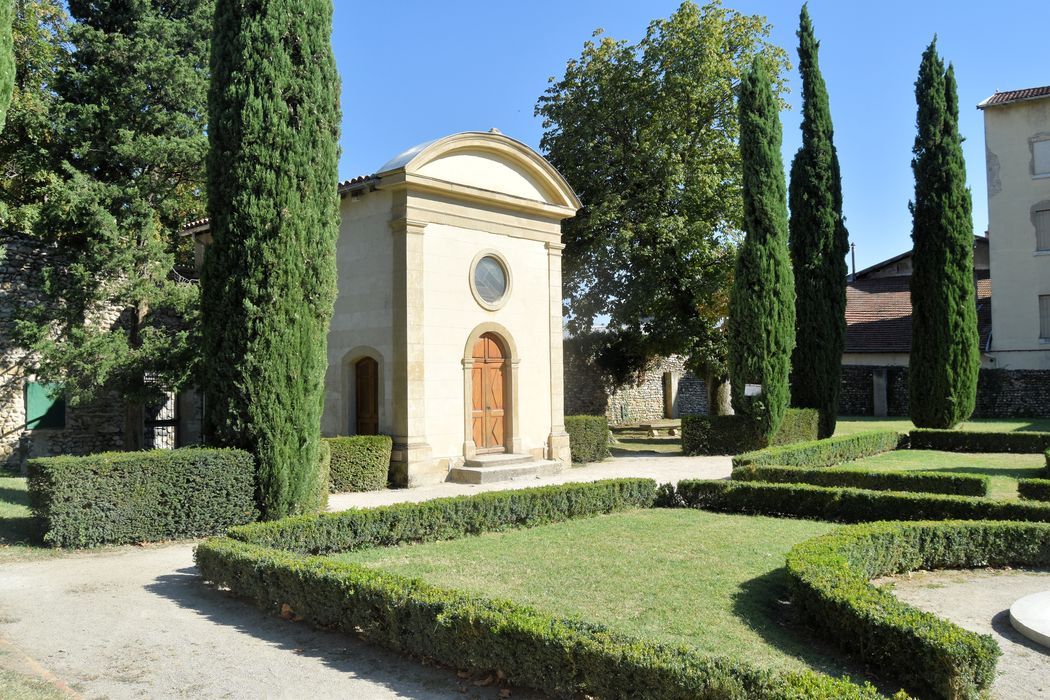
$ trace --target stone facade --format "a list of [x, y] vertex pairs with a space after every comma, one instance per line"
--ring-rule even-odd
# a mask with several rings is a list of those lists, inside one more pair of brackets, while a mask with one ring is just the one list
[[640, 377], [640, 381], [610, 390], [599, 371], [566, 351], [565, 392], [565, 415], [605, 415], [612, 426], [658, 420], [664, 418], [707, 413], [707, 393], [704, 382], [685, 369], [685, 358], [677, 356], [663, 358]]
[[[36, 285], [40, 270], [53, 253], [41, 242], [30, 239], [5, 236], [0, 238], [0, 463], [7, 468], [21, 469], [28, 458], [66, 454], [84, 454], [123, 449], [124, 405], [112, 398], [86, 405], [66, 407], [63, 427], [26, 430], [25, 390], [33, 360], [29, 353], [14, 342], [15, 317], [19, 308], [42, 302]], [[177, 400], [173, 397], [148, 412], [145, 439], [146, 447], [170, 448], [200, 440], [200, 402], [194, 391]], [[118, 312], [103, 313], [100, 322], [112, 324], [117, 320]]]
[[[977, 403], [973, 418], [1014, 418], [1050, 416], [1050, 370], [1007, 370], [982, 368], [979, 373]], [[887, 415], [893, 417], [908, 416], [908, 368], [899, 366], [870, 366], [848, 365], [843, 367], [840, 407], [840, 415], [874, 416], [874, 386], [876, 374], [881, 372], [885, 375]]]

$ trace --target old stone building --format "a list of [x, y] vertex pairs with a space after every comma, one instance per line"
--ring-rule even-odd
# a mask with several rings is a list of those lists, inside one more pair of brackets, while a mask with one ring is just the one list
[[[81, 455], [124, 448], [124, 406], [115, 399], [102, 400], [92, 405], [68, 406], [61, 394], [61, 386], [40, 383], [33, 373], [33, 357], [15, 342], [14, 327], [19, 310], [25, 306], [40, 303], [42, 299], [39, 289], [41, 270], [55, 253], [39, 241], [22, 237], [0, 236], [0, 460], [6, 468], [22, 469], [27, 458], [64, 454]], [[148, 410], [143, 444], [148, 447], [168, 448], [200, 441], [200, 405], [195, 392], [178, 396]], [[116, 310], [101, 315], [98, 323], [112, 324], [117, 320]]]

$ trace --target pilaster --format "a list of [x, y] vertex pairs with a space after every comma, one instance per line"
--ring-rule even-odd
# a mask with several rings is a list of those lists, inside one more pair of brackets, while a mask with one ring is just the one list
[[564, 426], [564, 382], [562, 292], [562, 252], [566, 246], [559, 243], [545, 243], [548, 255], [550, 362], [550, 396], [551, 430], [548, 439], [547, 459], [561, 461], [566, 466], [570, 466], [571, 462], [570, 440]]

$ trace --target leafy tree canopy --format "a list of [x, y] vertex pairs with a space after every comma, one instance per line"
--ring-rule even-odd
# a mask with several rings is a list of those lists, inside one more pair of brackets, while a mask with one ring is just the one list
[[701, 7], [687, 1], [669, 18], [652, 21], [645, 37], [636, 46], [596, 33], [578, 58], [570, 61], [562, 78], [554, 79], [535, 109], [545, 122], [541, 147], [578, 193], [585, 207], [563, 227], [565, 292], [571, 333], [580, 335], [607, 318], [611, 337], [605, 344], [630, 346], [636, 370], [654, 355], [684, 353], [725, 373], [725, 314], [742, 214], [739, 133], [735, 97], [742, 75], [756, 54], [765, 56], [777, 95], [785, 90], [782, 72], [789, 67], [787, 53], [767, 42], [770, 27], [763, 17], [739, 14], [714, 1]]
[[14, 81], [15, 63], [13, 51], [12, 30], [12, 24], [14, 12], [14, 0], [0, 0], [0, 131], [3, 130], [7, 111], [12, 95]]

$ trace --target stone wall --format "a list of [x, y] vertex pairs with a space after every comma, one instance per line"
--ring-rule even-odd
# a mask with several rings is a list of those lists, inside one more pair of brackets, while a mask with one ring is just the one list
[[[14, 323], [18, 308], [42, 302], [38, 289], [40, 268], [52, 258], [53, 250], [34, 240], [0, 235], [0, 464], [8, 468], [22, 468], [27, 458], [65, 454], [84, 454], [123, 449], [124, 406], [115, 397], [82, 406], [66, 406], [64, 428], [26, 430], [25, 385], [34, 360], [26, 350], [17, 346], [14, 339]], [[148, 412], [144, 445], [167, 448], [198, 441], [200, 433], [199, 400], [192, 394], [185, 400], [172, 398]], [[100, 322], [113, 324], [119, 314], [115, 311], [101, 316]]]
[[707, 414], [707, 393], [703, 381], [685, 369], [685, 358], [674, 356], [664, 358], [641, 376], [639, 381], [622, 387], [610, 388], [597, 370], [567, 350], [565, 360], [565, 415], [605, 415], [613, 425], [653, 421], [665, 418], [665, 375], [669, 375], [674, 401], [672, 409], [672, 417], [690, 414]]
[[[1050, 370], [1020, 370], [980, 369], [974, 418], [1017, 418], [1050, 416]], [[843, 367], [840, 407], [840, 415], [873, 416], [873, 373], [875, 369], [885, 370], [887, 375], [887, 407], [889, 417], [905, 417], [908, 413], [908, 367], [879, 367], [847, 365]]]

